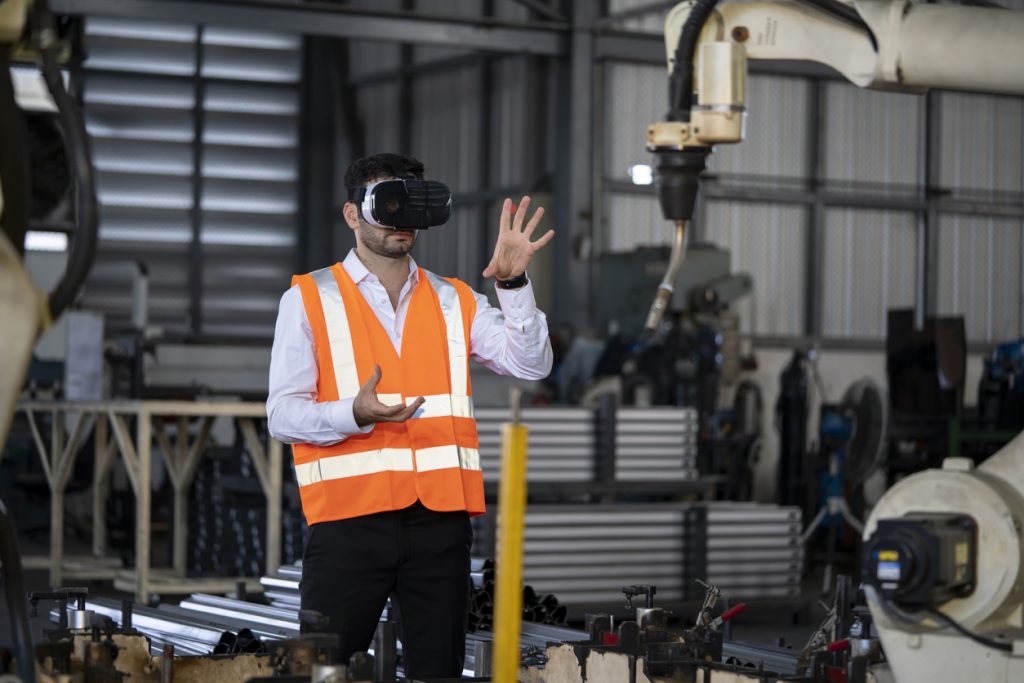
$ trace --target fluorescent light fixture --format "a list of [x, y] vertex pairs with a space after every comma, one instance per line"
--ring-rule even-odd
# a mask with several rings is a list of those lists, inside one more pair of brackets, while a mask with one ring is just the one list
[[650, 165], [642, 164], [635, 164], [637, 165], [630, 166], [628, 170], [632, 182], [637, 185], [651, 185], [653, 182], [653, 170]]
[[59, 232], [27, 231], [25, 239], [25, 249], [29, 251], [52, 252], [63, 252], [67, 250], [68, 244], [68, 237], [65, 233]]

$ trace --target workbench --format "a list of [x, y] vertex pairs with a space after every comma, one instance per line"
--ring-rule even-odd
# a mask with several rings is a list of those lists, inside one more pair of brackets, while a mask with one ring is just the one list
[[[19, 404], [18, 410], [26, 415], [50, 490], [51, 501], [49, 574], [51, 586], [60, 586], [68, 579], [113, 579], [116, 588], [134, 593], [138, 601], [147, 603], [152, 595], [164, 593], [227, 592], [240, 580], [258, 590], [258, 579], [237, 577], [186, 579], [188, 496], [215, 419], [222, 416], [233, 419], [242, 434], [267, 502], [266, 570], [269, 575], [281, 564], [281, 537], [283, 445], [268, 436], [266, 447], [259, 437], [255, 420], [266, 419], [265, 404], [253, 402], [124, 400], [92, 402], [29, 401]], [[95, 454], [92, 486], [93, 520], [92, 555], [85, 558], [65, 558], [63, 538], [64, 522], [64, 494], [78, 455], [91, 430], [95, 433]], [[135, 569], [126, 571], [106, 556], [105, 502], [110, 473], [119, 453], [136, 501]], [[153, 570], [150, 559], [153, 440], [163, 457], [174, 493], [172, 563], [170, 570]], [[44, 441], [37, 416], [46, 413], [51, 415], [50, 441]], [[190, 435], [190, 418], [200, 418], [196, 435]], [[172, 439], [165, 426], [170, 422], [176, 429]], [[37, 565], [30, 558], [26, 566]]]

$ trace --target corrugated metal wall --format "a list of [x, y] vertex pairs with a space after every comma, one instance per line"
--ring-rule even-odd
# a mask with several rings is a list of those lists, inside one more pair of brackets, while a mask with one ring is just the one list
[[[806, 279], [808, 251], [810, 205], [741, 201], [744, 189], [797, 190], [809, 187], [814, 104], [810, 82], [805, 78], [757, 75], [749, 78], [747, 136], [741, 145], [718, 145], [709, 160], [708, 176], [720, 195], [737, 197], [712, 201], [694, 217], [700, 236], [733, 248], [733, 268], [754, 274], [754, 298], [741, 306], [744, 330], [767, 336], [805, 335], [806, 310], [816, 310], [822, 337], [870, 340], [884, 339], [887, 308], [918, 306], [919, 257], [922, 220], [911, 208], [924, 197], [926, 121], [925, 99], [919, 96], [864, 91], [842, 82], [822, 82], [823, 164], [817, 186], [835, 203], [825, 211], [820, 225], [822, 292], [812, 291]], [[950, 215], [935, 230], [938, 237], [938, 312], [965, 314], [972, 342], [989, 342], [1021, 334], [1019, 220], [972, 219]], [[668, 244], [672, 234], [650, 192], [624, 186], [630, 165], [651, 162], [642, 142], [647, 123], [662, 119], [666, 103], [664, 70], [661, 66], [611, 63], [606, 66], [604, 164], [605, 196], [604, 249], [625, 252], [639, 245]], [[939, 185], [948, 197], [1020, 207], [1024, 202], [1024, 104], [1020, 98], [944, 93], [939, 96]], [[659, 18], [632, 18], [620, 23], [630, 30], [661, 31]], [[609, 9], [614, 13], [644, 6], [641, 0], [616, 0]], [[859, 209], [844, 208], [841, 197], [850, 196]], [[968, 252], [975, 261], [971, 270], [962, 267]], [[979, 249], [978, 239], [992, 245], [990, 252]], [[963, 293], [977, 286], [979, 292], [966, 299]], [[965, 236], [976, 226], [982, 234]]]
[[[175, 332], [188, 332], [189, 278], [195, 112], [202, 108], [201, 223], [204, 333], [269, 335], [279, 291], [291, 271], [295, 241], [297, 116], [301, 47], [296, 36], [208, 29], [203, 36], [202, 88], [196, 89], [196, 26], [95, 20], [88, 23], [85, 99], [97, 154], [103, 210], [101, 255], [87, 292], [87, 304], [123, 322], [129, 309], [124, 262], [141, 256], [151, 268], [153, 321]], [[728, 200], [729, 193], [752, 189], [806, 190], [812, 165], [814, 86], [799, 77], [754, 75], [749, 78], [747, 140], [741, 145], [718, 147], [708, 163], [718, 199], [706, 199], [694, 226], [701, 235], [734, 249], [734, 268], [755, 275], [755, 296], [745, 304], [745, 330], [768, 336], [805, 335], [809, 307], [824, 337], [883, 338], [885, 307], [920, 304], [916, 299], [920, 221], [898, 202], [922, 199], [925, 104], [921, 97], [862, 91], [840, 82], [823, 82], [824, 163], [818, 189], [887, 198], [890, 209], [828, 205], [822, 224], [810, 229], [808, 205], [784, 197]], [[429, 176], [446, 181], [458, 195], [451, 224], [422, 236], [415, 255], [426, 265], [480, 286], [479, 273], [489, 255], [500, 197], [486, 194], [537, 183], [537, 159], [551, 163], [548, 152], [530, 154], [530, 67], [527, 57], [484, 58], [415, 76], [410, 91], [411, 150], [400, 150], [403, 84], [396, 78], [373, 82], [372, 74], [394, 72], [406, 59], [415, 65], [467, 54], [460, 50], [353, 41], [350, 50], [350, 78], [362, 81], [355, 94], [367, 151], [406, 151], [426, 162]], [[600, 118], [603, 153], [599, 159], [599, 250], [624, 251], [639, 245], [666, 244], [671, 236], [649, 189], [624, 187], [630, 165], [651, 162], [643, 144], [646, 125], [663, 117], [666, 101], [665, 69], [659, 65], [605, 63]], [[936, 226], [939, 312], [967, 314], [972, 341], [988, 341], [1020, 333], [1020, 220], [975, 218], [949, 213]], [[939, 96], [939, 183], [951, 198], [1020, 206], [1024, 192], [1024, 107], [1020, 98], [944, 93]], [[479, 16], [483, 6], [472, 0], [446, 0], [415, 6], [436, 15]], [[664, 10], [620, 21], [617, 28], [660, 33]], [[493, 3], [497, 18], [526, 20], [528, 9], [508, 1]], [[822, 292], [812, 292], [807, 280], [812, 257], [822, 259]], [[638, 10], [649, 0], [611, 0], [609, 13]], [[360, 1], [362, 6], [398, 11], [403, 0]], [[484, 68], [490, 68], [490, 120], [484, 121]], [[821, 251], [809, 254], [808, 236], [819, 235]], [[965, 295], [976, 286], [989, 292], [983, 300]]]
[[[92, 139], [101, 211], [99, 255], [85, 289], [84, 306], [106, 313], [109, 328], [115, 329], [128, 323], [131, 305], [130, 264], [138, 260], [150, 269], [150, 321], [173, 335], [253, 336], [267, 339], [272, 333], [281, 282], [287, 282], [294, 260], [298, 131], [297, 125], [301, 40], [288, 34], [207, 27], [201, 32], [193, 25], [91, 18], [86, 24], [84, 97], [87, 128]], [[197, 256], [201, 274], [201, 325], [194, 325], [189, 315]], [[193, 253], [193, 209], [198, 210], [198, 255]]]
[[733, 271], [751, 273], [755, 286], [752, 295], [742, 300], [737, 309], [742, 317], [744, 329], [761, 335], [782, 336], [799, 334], [804, 325], [804, 303], [807, 286], [806, 273], [807, 246], [805, 238], [805, 210], [800, 206], [735, 202], [708, 201], [705, 234], [707, 240], [731, 250]]
[[909, 212], [843, 209], [826, 211], [824, 237], [824, 290], [822, 294], [822, 327], [824, 336], [835, 338], [878, 339], [885, 337], [887, 309], [914, 306], [917, 269], [916, 235], [918, 227], [917, 215]]
[[968, 339], [989, 342], [1010, 340], [1022, 335], [1022, 304], [1024, 297], [1022, 274], [1024, 241], [1022, 237], [1024, 221], [988, 217], [945, 215], [939, 221], [939, 296], [939, 313], [964, 315]]

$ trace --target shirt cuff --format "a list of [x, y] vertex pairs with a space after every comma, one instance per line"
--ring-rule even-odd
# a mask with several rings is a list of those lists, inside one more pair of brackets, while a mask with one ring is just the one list
[[355, 420], [353, 408], [354, 399], [348, 398], [330, 402], [326, 411], [326, 417], [331, 427], [342, 437], [347, 437], [372, 431], [374, 424], [369, 424], [364, 427], [359, 427]]
[[494, 285], [500, 307], [505, 317], [514, 320], [523, 320], [532, 316], [536, 313], [537, 307], [534, 292], [530, 281], [523, 287], [516, 290], [503, 289]]

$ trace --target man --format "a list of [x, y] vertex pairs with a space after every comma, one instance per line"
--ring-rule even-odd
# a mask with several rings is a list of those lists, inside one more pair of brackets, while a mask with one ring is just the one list
[[270, 434], [292, 445], [304, 514], [311, 527], [300, 581], [301, 606], [327, 615], [330, 630], [339, 634], [341, 661], [369, 646], [388, 596], [397, 610], [406, 676], [419, 679], [461, 677], [468, 606], [471, 530], [469, 517], [484, 513], [483, 487], [468, 371], [469, 356], [500, 374], [539, 380], [551, 372], [552, 356], [545, 315], [538, 310], [525, 271], [534, 253], [552, 240], [553, 231], [533, 242], [529, 241], [544, 212], [540, 207], [527, 222], [528, 196], [515, 207], [505, 199], [493, 258], [482, 275], [495, 278], [500, 311], [462, 282], [421, 270], [411, 257], [417, 231], [371, 225], [360, 201], [376, 182], [394, 179], [423, 179], [423, 164], [405, 156], [382, 154], [355, 161], [344, 176], [350, 199], [344, 206], [345, 223], [355, 234], [356, 246], [340, 264], [296, 278], [281, 300], [272, 353], [267, 409]]

